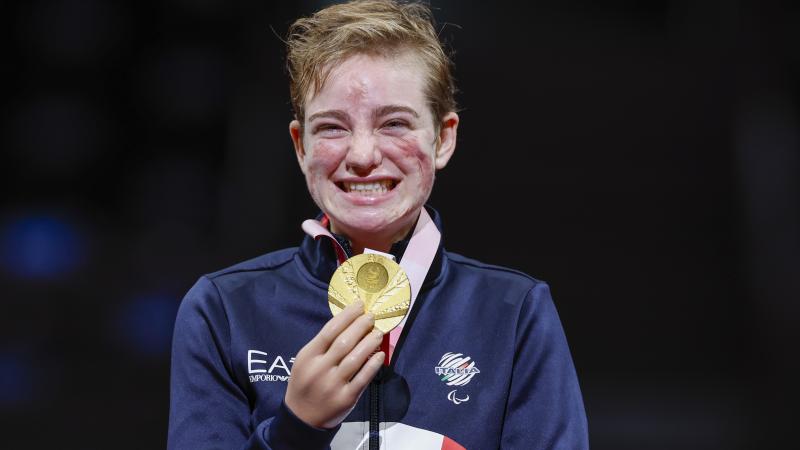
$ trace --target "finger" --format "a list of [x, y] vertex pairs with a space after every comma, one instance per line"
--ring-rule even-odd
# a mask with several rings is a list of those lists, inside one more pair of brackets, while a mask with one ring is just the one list
[[359, 301], [351, 304], [334, 317], [327, 322], [316, 336], [305, 346], [312, 354], [320, 354], [325, 353], [337, 337], [355, 320], [363, 314], [364, 308], [363, 302]]
[[347, 381], [351, 380], [352, 378], [371, 356], [374, 353], [378, 350], [384, 334], [378, 330], [373, 330], [365, 336], [351, 352], [343, 358], [337, 369], [337, 376], [341, 379]]
[[348, 393], [359, 396], [374, 378], [381, 367], [383, 363], [385, 355], [383, 351], [380, 351], [371, 356], [349, 383], [345, 387], [344, 389], [349, 391]]
[[325, 357], [332, 366], [337, 366], [341, 364], [341, 360], [347, 356], [365, 336], [373, 329], [374, 323], [374, 316], [371, 314], [366, 314], [359, 317], [355, 320], [343, 331], [339, 334], [326, 352]]

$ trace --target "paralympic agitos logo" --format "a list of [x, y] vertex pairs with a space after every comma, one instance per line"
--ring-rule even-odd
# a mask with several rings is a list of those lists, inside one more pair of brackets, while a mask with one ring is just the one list
[[441, 381], [445, 382], [449, 386], [463, 386], [470, 382], [473, 377], [480, 372], [475, 363], [471, 358], [460, 353], [455, 353], [449, 352], [444, 354], [437, 365], [434, 369], [436, 375], [441, 377]]

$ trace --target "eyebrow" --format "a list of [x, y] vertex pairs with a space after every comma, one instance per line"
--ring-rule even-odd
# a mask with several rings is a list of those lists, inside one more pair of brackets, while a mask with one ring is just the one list
[[409, 113], [416, 118], [419, 118], [419, 114], [413, 109], [409, 107], [400, 105], [386, 105], [388, 106], [383, 106], [374, 111], [373, 116], [376, 117], [380, 117], [394, 113], [401, 112]]
[[[394, 113], [403, 112], [410, 114], [415, 118], [419, 118], [419, 114], [414, 109], [407, 106], [397, 105], [387, 105], [377, 108], [373, 113], [373, 117], [380, 117]], [[350, 117], [344, 110], [326, 110], [315, 113], [308, 117], [308, 122], [312, 122], [317, 119], [322, 118], [332, 118], [345, 121]]]
[[341, 110], [327, 110], [312, 114], [307, 120], [311, 122], [319, 118], [326, 118], [324, 117], [334, 118], [342, 121], [346, 121], [349, 117], [347, 113]]

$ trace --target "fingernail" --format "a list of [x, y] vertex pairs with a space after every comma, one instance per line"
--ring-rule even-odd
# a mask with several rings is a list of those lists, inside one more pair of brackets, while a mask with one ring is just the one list
[[364, 305], [363, 301], [357, 301], [349, 305], [354, 309], [356, 309], [363, 310], [364, 306]]

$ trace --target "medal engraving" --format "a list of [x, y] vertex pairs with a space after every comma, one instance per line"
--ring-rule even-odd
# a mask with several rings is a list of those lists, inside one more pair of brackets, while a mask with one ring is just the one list
[[401, 322], [410, 307], [411, 290], [408, 278], [404, 270], [396, 263], [390, 259], [380, 255], [372, 254], [360, 254], [347, 260], [334, 272], [329, 285], [328, 295], [329, 307], [335, 316], [348, 305], [360, 300], [364, 302], [366, 312], [371, 312], [375, 317], [375, 327], [386, 334]]
[[386, 286], [388, 282], [388, 272], [381, 264], [374, 262], [367, 262], [358, 270], [357, 277], [357, 282], [360, 287], [371, 293], [376, 293]]

